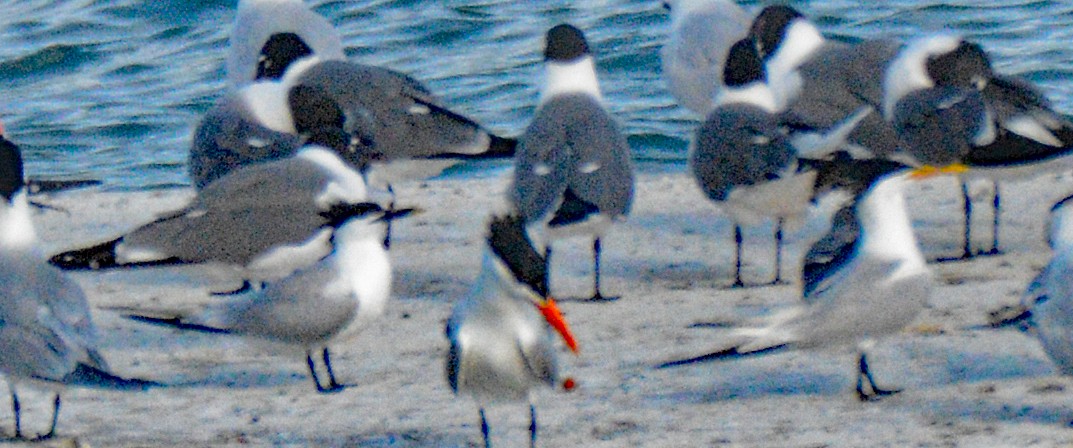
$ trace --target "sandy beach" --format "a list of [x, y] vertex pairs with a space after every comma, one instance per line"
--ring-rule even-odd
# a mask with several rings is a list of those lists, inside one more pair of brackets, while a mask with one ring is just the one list
[[[784, 286], [732, 289], [733, 245], [731, 224], [683, 172], [639, 174], [633, 213], [604, 240], [604, 290], [622, 299], [603, 305], [565, 301], [562, 306], [581, 346], [579, 357], [562, 350], [563, 373], [580, 384], [573, 392], [541, 390], [533, 395], [540, 421], [540, 447], [698, 446], [1058, 446], [1073, 443], [1073, 380], [1059, 376], [1035, 339], [1016, 331], [971, 329], [986, 322], [987, 311], [1017, 302], [1025, 285], [1051, 257], [1041, 234], [1045, 213], [1056, 200], [1073, 191], [1073, 178], [1050, 175], [1028, 182], [1003, 184], [1002, 255], [931, 265], [942, 280], [927, 309], [910, 329], [880, 343], [870, 359], [880, 385], [903, 387], [905, 392], [875, 403], [860, 403], [853, 392], [855, 360], [850, 350], [797, 352], [662, 370], [651, 368], [660, 362], [716, 349], [735, 323], [785, 309], [800, 300], [800, 259], [817, 230], [812, 225], [788, 237]], [[398, 185], [399, 204], [422, 207], [425, 213], [397, 222], [391, 254], [395, 269], [394, 296], [384, 317], [354, 337], [331, 346], [337, 377], [353, 387], [334, 395], [316, 395], [306, 370], [303, 354], [229, 337], [186, 333], [134, 323], [118, 316], [121, 309], [190, 310], [215, 299], [207, 292], [233, 288], [204, 267], [73, 274], [87, 292], [104, 338], [102, 350], [115, 372], [168, 384], [142, 393], [73, 388], [64, 393], [56, 445], [121, 446], [480, 446], [476, 404], [453, 396], [442, 374], [447, 343], [442, 330], [453, 303], [466, 294], [478, 270], [485, 220], [508, 184], [509, 170], [499, 169], [467, 179], [447, 178]], [[38, 198], [65, 211], [40, 210], [35, 217], [50, 253], [110, 238], [188, 200], [193, 192], [183, 189], [116, 193], [87, 189]], [[959, 254], [962, 232], [961, 201], [955, 180], [947, 178], [914, 185], [909, 204], [924, 251], [932, 258]], [[551, 284], [556, 297], [586, 296], [591, 292], [591, 243], [582, 239], [556, 244]], [[747, 229], [745, 280], [757, 282], [770, 278], [774, 250], [771, 225]], [[495, 446], [522, 446], [527, 440], [528, 410], [521, 404], [488, 410]], [[22, 391], [24, 431], [45, 431], [51, 404], [48, 394]], [[979, 207], [978, 242], [986, 247], [991, 232], [989, 207]], [[4, 435], [12, 432], [11, 408], [5, 398], [0, 399], [0, 423]]]

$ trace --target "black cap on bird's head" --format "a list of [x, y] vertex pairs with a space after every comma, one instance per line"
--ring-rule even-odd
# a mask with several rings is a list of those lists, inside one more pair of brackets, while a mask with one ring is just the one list
[[23, 175], [23, 162], [19, 148], [4, 136], [2, 126], [0, 126], [0, 195], [9, 203], [16, 193], [25, 186]]
[[288, 91], [288, 101], [297, 133], [305, 138], [305, 144], [316, 144], [331, 149], [344, 158], [352, 162], [357, 161], [356, 166], [363, 171], [372, 155], [373, 141], [355, 136], [346, 130], [347, 122], [346, 116], [341, 106], [324, 89], [299, 83]]
[[351, 219], [358, 219], [368, 217], [376, 217], [375, 222], [385, 222], [404, 217], [420, 211], [414, 208], [390, 209], [384, 209], [378, 204], [370, 202], [363, 202], [361, 203], [339, 203], [333, 204], [326, 210], [320, 211], [319, 215], [327, 220], [326, 226], [336, 228], [340, 227]]
[[552, 28], [547, 32], [546, 39], [546, 46], [544, 54], [546, 61], [571, 62], [583, 57], [590, 53], [589, 47], [586, 38], [580, 29], [568, 24], [561, 24]]
[[957, 47], [952, 51], [928, 57], [925, 63], [927, 73], [937, 86], [972, 88], [982, 90], [994, 75], [989, 58], [980, 45], [962, 40]]
[[725, 85], [730, 87], [741, 86], [754, 82], [765, 80], [765, 69], [753, 39], [747, 37], [735, 43], [729, 50], [724, 69], [723, 81]]
[[773, 5], [763, 9], [754, 20], [750, 28], [749, 33], [757, 47], [757, 51], [762, 58], [766, 59], [775, 52], [784, 39], [787, 30], [793, 21], [804, 17], [801, 13], [791, 7], [783, 5]]
[[278, 33], [272, 35], [262, 48], [257, 63], [257, 71], [255, 80], [280, 80], [291, 65], [296, 61], [302, 58], [313, 55], [313, 51], [296, 33]]
[[493, 216], [489, 224], [489, 233], [487, 237], [488, 246], [499, 260], [508, 268], [515, 279], [528, 287], [542, 297], [548, 296], [549, 292], [547, 282], [548, 266], [547, 261], [535, 248], [526, 231], [524, 222], [518, 214], [510, 214], [505, 216]]

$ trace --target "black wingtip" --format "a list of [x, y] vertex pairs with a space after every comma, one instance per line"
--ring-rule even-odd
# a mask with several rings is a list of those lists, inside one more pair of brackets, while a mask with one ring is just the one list
[[738, 358], [764, 355], [781, 351], [787, 348], [787, 343], [775, 346], [769, 347], [760, 350], [741, 352], [738, 347], [733, 347], [719, 351], [691, 358], [684, 359], [665, 362], [656, 366], [655, 369], [664, 369], [686, 365]]
[[116, 247], [121, 239], [117, 239], [86, 248], [69, 251], [52, 256], [49, 261], [52, 265], [65, 270], [92, 270], [112, 268], [119, 266], [116, 260]]
[[68, 374], [63, 378], [62, 382], [66, 384], [89, 387], [128, 391], [144, 391], [156, 387], [163, 387], [163, 384], [152, 381], [133, 378], [125, 378], [117, 376], [109, 372], [84, 364], [79, 364], [74, 371]]
[[501, 137], [495, 135], [489, 134], [490, 140], [488, 147], [485, 151], [477, 153], [445, 152], [432, 155], [427, 158], [432, 159], [450, 159], [466, 161], [494, 160], [503, 159], [510, 159], [514, 157], [518, 143], [517, 139]]
[[103, 183], [99, 180], [92, 179], [70, 180], [56, 180], [34, 179], [30, 179], [26, 181], [29, 194], [46, 194], [101, 185]]
[[184, 330], [215, 334], [230, 334], [231, 331], [224, 329], [193, 323], [187, 322], [178, 316], [164, 317], [147, 316], [143, 315], [128, 314], [123, 317], [134, 321]]
[[186, 264], [186, 262], [178, 258], [172, 257], [156, 260], [152, 260], [130, 263], [121, 263], [116, 260], [116, 248], [122, 237], [93, 246], [65, 252], [52, 256], [49, 260], [50, 264], [64, 270], [100, 270], [122, 268], [130, 269], [138, 268], [168, 266]]

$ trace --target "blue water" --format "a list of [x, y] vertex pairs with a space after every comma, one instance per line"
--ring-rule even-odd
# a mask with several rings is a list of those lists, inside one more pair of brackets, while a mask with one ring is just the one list
[[[97, 178], [110, 189], [138, 189], [189, 184], [185, 165], [190, 137], [198, 119], [224, 91], [224, 55], [236, 0], [2, 0], [0, 17], [0, 116], [11, 138], [24, 148], [29, 176], [41, 178]], [[681, 164], [696, 121], [667, 94], [659, 73], [659, 52], [670, 22], [658, 0], [598, 0], [523, 2], [508, 0], [375, 0], [353, 1], [334, 0], [309, 2], [339, 28], [351, 59], [404, 71], [424, 81], [451, 106], [503, 135], [520, 134], [533, 112], [545, 30], [565, 20], [585, 30], [597, 54], [599, 75], [609, 107], [624, 125], [637, 159], [644, 165]], [[1073, 3], [1023, 0], [940, 2], [921, 0], [870, 2], [828, 0], [790, 3], [815, 20], [827, 34], [844, 38], [905, 37], [949, 28], [984, 44], [1000, 72], [1021, 75], [1037, 84], [1063, 113], [1073, 112]], [[748, 2], [749, 9], [757, 10], [761, 2]]]

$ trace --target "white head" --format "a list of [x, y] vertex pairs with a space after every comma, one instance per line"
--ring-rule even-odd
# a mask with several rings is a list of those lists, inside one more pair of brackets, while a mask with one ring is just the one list
[[544, 103], [549, 99], [557, 95], [579, 93], [590, 95], [598, 99], [602, 99], [596, 75], [594, 60], [589, 50], [588, 42], [580, 30], [570, 25], [563, 24], [552, 28], [546, 35], [545, 64], [546, 77], [541, 95], [540, 104]]
[[750, 29], [749, 35], [756, 42], [759, 53], [765, 62], [768, 82], [774, 92], [780, 108], [784, 107], [798, 95], [801, 87], [801, 77], [796, 71], [804, 63], [824, 44], [825, 39], [818, 29], [799, 12], [789, 6], [779, 5], [764, 8], [754, 21]]
[[0, 125], [0, 250], [14, 248], [25, 248], [32, 247], [37, 240], [36, 234], [32, 221], [30, 206], [24, 182], [23, 163], [20, 150], [15, 144], [6, 139]]
[[317, 145], [306, 145], [294, 156], [313, 163], [326, 173], [329, 179], [322, 193], [316, 200], [318, 204], [323, 207], [336, 203], [357, 203], [365, 201], [368, 196], [367, 186], [361, 174], [354, 170], [333, 151], [323, 146]]

